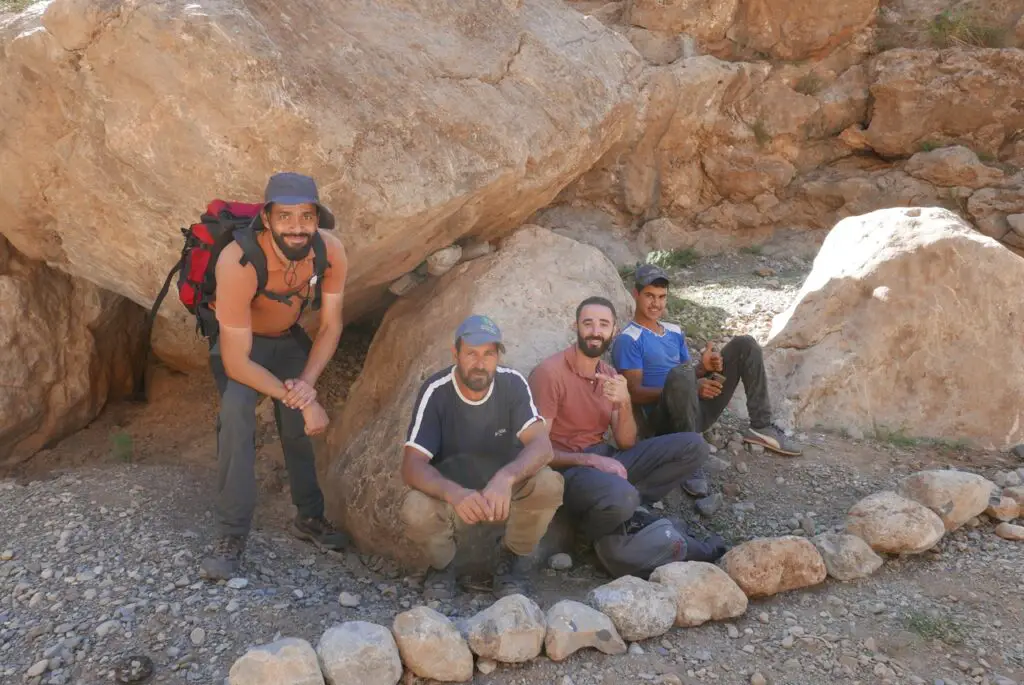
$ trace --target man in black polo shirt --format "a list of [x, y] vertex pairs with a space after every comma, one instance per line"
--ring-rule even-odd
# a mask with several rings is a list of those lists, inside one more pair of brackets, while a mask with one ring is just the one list
[[492, 587], [496, 596], [527, 592], [528, 555], [532, 553], [562, 501], [563, 477], [546, 466], [553, 456], [546, 423], [537, 410], [525, 378], [516, 370], [498, 365], [500, 354], [504, 352], [500, 331], [490, 318], [473, 314], [459, 326], [453, 348], [454, 364], [426, 379], [417, 396], [404, 449], [402, 471], [404, 482], [412, 488], [403, 503], [402, 516], [410, 539], [422, 547], [432, 566], [425, 581], [425, 595], [440, 599], [454, 597], [456, 581], [453, 559], [456, 551], [455, 531], [460, 527], [483, 523], [506, 522]]

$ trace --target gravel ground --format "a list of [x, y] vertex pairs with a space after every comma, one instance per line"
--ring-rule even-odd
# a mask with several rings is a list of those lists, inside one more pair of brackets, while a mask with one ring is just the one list
[[[288, 635], [313, 642], [334, 622], [357, 619], [389, 625], [396, 613], [422, 602], [417, 581], [378, 559], [320, 554], [285, 533], [290, 507], [272, 427], [261, 437], [261, 500], [241, 579], [228, 585], [200, 581], [197, 566], [210, 541], [213, 447], [209, 428], [157, 401], [149, 406], [116, 406], [86, 430], [39, 457], [0, 486], [0, 683], [112, 683], [120, 660], [138, 654], [153, 660], [153, 683], [222, 683], [232, 662], [249, 647]], [[891, 559], [871, 578], [848, 583], [835, 582], [752, 602], [743, 618], [670, 633], [633, 646], [629, 655], [611, 658], [588, 650], [557, 664], [543, 657], [523, 666], [503, 666], [475, 682], [501, 684], [750, 683], [759, 673], [767, 683], [924, 683], [1004, 685], [1024, 680], [1024, 545], [995, 537], [992, 523], [980, 520], [946, 536], [933, 551], [908, 559]], [[729, 468], [712, 478], [714, 488], [725, 493], [725, 506], [709, 520], [696, 517], [691, 499], [675, 492], [663, 503], [665, 510], [740, 542], [757, 536], [806, 535], [837, 529], [850, 506], [864, 495], [893, 486], [902, 476], [921, 469], [953, 465], [994, 479], [1024, 465], [1011, 457], [901, 439], [886, 443], [824, 434], [801, 435], [808, 449], [802, 458], [788, 459], [749, 452], [733, 441], [739, 419], [727, 413], [711, 437]], [[682, 273], [675, 294], [695, 304], [680, 307], [681, 318], [707, 338], [748, 331], [763, 342], [772, 316], [788, 304], [810, 264], [746, 253], [729, 257], [701, 259]], [[584, 556], [568, 571], [539, 570], [536, 600], [545, 610], [562, 598], [580, 599], [607, 578]], [[216, 399], [206, 379], [163, 374], [161, 395], [191, 393], [199, 413], [214, 411]], [[491, 603], [490, 596], [468, 594], [434, 607], [454, 617], [469, 616]], [[348, 346], [338, 359], [334, 395], [340, 401], [362, 354]], [[131, 436], [129, 456], [116, 453], [117, 435]]]

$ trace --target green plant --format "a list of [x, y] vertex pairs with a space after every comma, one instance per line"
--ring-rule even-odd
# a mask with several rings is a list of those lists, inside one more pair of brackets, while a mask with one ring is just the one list
[[755, 245], [745, 246], [740, 248], [740, 252], [753, 255], [758, 256], [763, 254], [764, 249], [763, 245], [757, 244], [753, 244]]
[[998, 48], [1007, 46], [1006, 31], [997, 27], [981, 25], [970, 12], [962, 12], [956, 13], [951, 10], [946, 10], [934, 17], [928, 27], [928, 34], [933, 46], [940, 48], [945, 48], [955, 46], [969, 46], [983, 48]]
[[895, 431], [886, 427], [876, 427], [875, 434], [876, 439], [882, 442], [886, 442], [894, 446], [902, 448], [907, 448], [916, 446], [921, 442], [920, 439], [908, 436], [903, 428]]
[[956, 621], [946, 616], [933, 616], [920, 611], [911, 611], [904, 619], [905, 626], [910, 630], [928, 639], [938, 639], [949, 644], [958, 644], [964, 641], [964, 631]]
[[650, 252], [647, 256], [646, 261], [664, 268], [683, 268], [691, 266], [699, 261], [700, 255], [692, 248], [684, 248], [686, 249], [668, 250], [658, 250]]
[[919, 150], [922, 152], [929, 152], [943, 147], [943, 144], [933, 141], [924, 141], [919, 144]]
[[127, 463], [131, 463], [133, 458], [133, 440], [131, 435], [124, 432], [116, 432], [111, 437], [111, 454], [114, 459], [120, 461]]
[[678, 323], [684, 330], [689, 339], [704, 340], [720, 337], [726, 332], [725, 327], [728, 317], [728, 312], [720, 308], [703, 306], [691, 300], [679, 297], [670, 293], [667, 299], [665, 316], [666, 320]]
[[816, 95], [822, 88], [824, 83], [820, 76], [814, 71], [810, 71], [802, 76], [796, 83], [794, 87], [794, 91], [807, 95]]
[[0, 0], [0, 13], [4, 13], [9, 12], [13, 13], [20, 12], [36, 2], [38, 0]]

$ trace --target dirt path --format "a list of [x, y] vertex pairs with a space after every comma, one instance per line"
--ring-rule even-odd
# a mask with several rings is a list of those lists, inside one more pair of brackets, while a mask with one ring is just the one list
[[[14, 479], [0, 482], [0, 683], [111, 683], [115, 661], [129, 654], [145, 654], [155, 662], [154, 683], [222, 683], [231, 664], [247, 647], [283, 636], [300, 636], [314, 643], [333, 622], [357, 619], [389, 625], [395, 613], [422, 603], [416, 581], [354, 554], [341, 558], [317, 553], [285, 534], [290, 507], [277, 444], [268, 422], [260, 439], [261, 500], [245, 563], [245, 588], [208, 585], [198, 578], [198, 561], [208, 546], [211, 521], [214, 392], [204, 376], [187, 377], [158, 373], [152, 405], [116, 405], [88, 428], [36, 459]], [[989, 522], [948, 534], [932, 552], [904, 560], [890, 559], [872, 578], [852, 583], [827, 582], [817, 587], [752, 602], [742, 619], [671, 632], [637, 646], [644, 652], [614, 658], [584, 651], [557, 665], [543, 657], [525, 666], [502, 666], [475, 682], [508, 684], [747, 683], [756, 671], [772, 683], [1024, 683], [1024, 545], [997, 539]], [[665, 499], [665, 510], [722, 532], [735, 542], [765, 535], [820, 533], [840, 527], [847, 509], [863, 495], [893, 486], [902, 476], [923, 468], [953, 466], [992, 477], [1022, 465], [1005, 456], [891, 438], [889, 442], [856, 441], [833, 435], [806, 434], [807, 452], [801, 459], [782, 459], [724, 447], [738, 421], [727, 415], [714, 436], [731, 468], [713, 479], [713, 487], [730, 491], [723, 509], [709, 520], [697, 520], [691, 500], [677, 492]], [[746, 254], [699, 261], [687, 270], [677, 313], [699, 336], [751, 330], [762, 341], [771, 316], [788, 303], [810, 265]], [[539, 571], [537, 601], [545, 609], [561, 598], [579, 598], [607, 579], [584, 557], [569, 572]], [[359, 346], [350, 343], [331, 372], [338, 402], [361, 359]], [[490, 604], [490, 596], [467, 594], [437, 608], [454, 617], [467, 617]], [[337, 600], [341, 591], [360, 596], [358, 607], [342, 607]], [[43, 676], [25, 676], [46, 659]], [[775, 276], [754, 275], [759, 268], [773, 269]]]

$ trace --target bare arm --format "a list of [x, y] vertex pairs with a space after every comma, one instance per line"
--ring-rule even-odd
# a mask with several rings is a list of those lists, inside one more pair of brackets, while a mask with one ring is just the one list
[[553, 449], [553, 458], [549, 465], [555, 468], [567, 468], [577, 466], [591, 466], [595, 455], [584, 452], [569, 452]]
[[616, 444], [620, 450], [626, 450], [631, 448], [637, 443], [637, 427], [630, 404], [628, 403], [618, 405], [613, 413], [612, 420], [612, 429]]
[[621, 371], [627, 381], [628, 390], [633, 403], [642, 405], [649, 404], [656, 402], [661, 398], [662, 388], [642, 386], [642, 377], [643, 373], [642, 369], [629, 369]]
[[335, 353], [342, 334], [343, 326], [342, 308], [343, 294], [339, 293], [323, 293], [320, 323], [314, 342], [303, 371], [300, 378], [311, 386], [315, 385], [320, 375]]
[[228, 377], [261, 393], [279, 400], [284, 399], [288, 392], [283, 382], [264, 367], [250, 360], [252, 337], [251, 329], [230, 328], [220, 325], [219, 341], [222, 360]]
[[513, 461], [501, 469], [492, 477], [492, 481], [498, 479], [507, 481], [510, 486], [527, 479], [535, 474], [542, 468], [552, 462], [553, 449], [548, 434], [546, 422], [537, 420], [520, 433], [520, 439], [523, 443], [524, 447]]
[[444, 477], [430, 462], [430, 456], [413, 447], [406, 446], [403, 451], [403, 458], [401, 470], [401, 475], [406, 485], [431, 497], [451, 504], [459, 498], [466, 489], [454, 482]]

